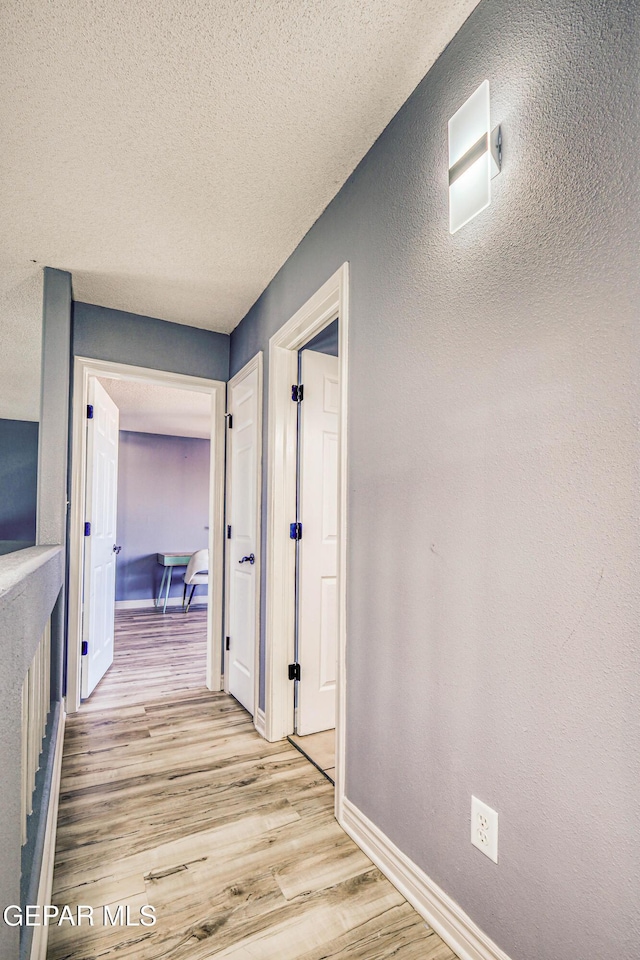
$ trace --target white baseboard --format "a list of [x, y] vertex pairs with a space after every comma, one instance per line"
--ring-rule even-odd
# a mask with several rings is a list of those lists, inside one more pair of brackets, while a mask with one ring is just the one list
[[254, 718], [254, 725], [256, 730], [262, 737], [266, 739], [266, 722], [265, 711], [259, 708], [257, 708]]
[[342, 801], [341, 825], [344, 829], [398, 890], [461, 960], [511, 960], [464, 912], [461, 908], [414, 863], [353, 804], [345, 797]]
[[[37, 904], [43, 905], [52, 903], [52, 894], [56, 839], [64, 734], [66, 715], [64, 701], [60, 708], [60, 715], [56, 738], [50, 797], [47, 815], [42, 863], [37, 898]], [[46, 960], [48, 939], [48, 926], [43, 925], [34, 927], [30, 956], [30, 960]]]
[[[146, 609], [151, 609], [155, 608], [155, 598], [143, 599], [115, 601], [115, 610]], [[179, 597], [174, 597], [168, 599], [167, 607], [182, 607], [182, 599]], [[200, 606], [207, 603], [207, 599], [205, 595], [196, 597], [192, 603], [192, 607]], [[164, 601], [158, 606], [158, 610], [164, 605]]]

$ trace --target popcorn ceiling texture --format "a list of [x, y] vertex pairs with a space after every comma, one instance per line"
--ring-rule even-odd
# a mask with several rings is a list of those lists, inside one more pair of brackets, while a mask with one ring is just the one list
[[0, 127], [6, 132], [0, 165], [1, 181], [0, 265], [30, 261], [72, 271], [75, 299], [228, 333], [237, 324], [477, 3], [473, 0], [272, 0], [264, 3], [229, 0], [94, 0], [90, 2], [23, 0], [2, 9]]
[[100, 378], [101, 383], [118, 407], [120, 415], [120, 430], [134, 432], [182, 437], [209, 439], [211, 420], [211, 399], [209, 395], [190, 390], [180, 389], [133, 381]]

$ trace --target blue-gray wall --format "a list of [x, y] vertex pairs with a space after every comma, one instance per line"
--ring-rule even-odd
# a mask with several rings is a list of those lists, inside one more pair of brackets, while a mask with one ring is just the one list
[[0, 541], [17, 541], [26, 547], [35, 544], [36, 527], [37, 466], [38, 452], [38, 422], [0, 419]]
[[338, 356], [338, 345], [339, 341], [338, 320], [335, 320], [325, 328], [310, 341], [301, 349], [309, 349], [332, 356]]
[[128, 364], [136, 366], [225, 381], [229, 379], [229, 351], [230, 339], [228, 335], [76, 301], [73, 306], [73, 355]]
[[68, 437], [70, 382], [70, 351], [72, 296], [71, 276], [69, 272], [46, 267], [44, 271], [43, 300], [42, 358], [38, 472], [37, 543], [66, 545], [68, 514]]
[[[345, 260], [350, 262], [348, 519], [347, 795], [515, 960], [637, 960], [640, 940], [640, 804], [639, 595], [638, 364], [640, 201], [638, 81], [639, 5], [631, 0], [524, 0], [516, 4], [483, 0], [231, 337], [231, 375], [238, 371], [300, 307]], [[504, 163], [489, 208], [452, 237], [448, 228], [447, 121], [485, 77], [491, 81], [492, 121], [504, 125]], [[493, 864], [468, 842], [472, 792], [500, 814], [499, 864]]]
[[[116, 601], [151, 599], [157, 596], [163, 569], [157, 562], [156, 554], [160, 552], [193, 552], [208, 545], [209, 440], [121, 431], [119, 452], [117, 540], [123, 548], [117, 559]], [[181, 596], [183, 568], [175, 568], [170, 596]], [[206, 594], [206, 587], [197, 589], [197, 595]]]

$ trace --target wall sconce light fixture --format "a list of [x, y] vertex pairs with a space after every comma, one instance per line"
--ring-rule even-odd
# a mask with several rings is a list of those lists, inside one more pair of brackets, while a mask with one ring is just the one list
[[490, 105], [489, 82], [485, 80], [448, 122], [449, 170], [449, 197], [450, 231], [453, 234], [489, 205], [491, 198], [490, 180], [501, 171], [501, 130], [498, 125], [492, 132], [490, 126]]

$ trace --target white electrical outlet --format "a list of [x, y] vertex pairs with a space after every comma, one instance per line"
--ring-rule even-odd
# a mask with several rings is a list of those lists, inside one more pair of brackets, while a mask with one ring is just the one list
[[474, 796], [471, 797], [471, 843], [475, 846], [494, 862], [498, 863], [498, 813]]

